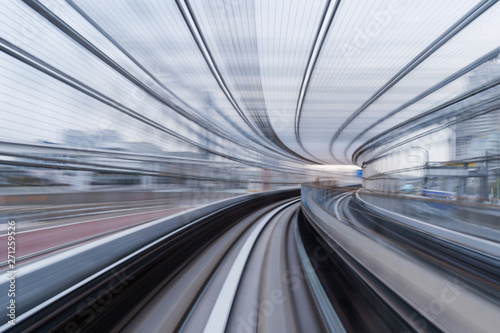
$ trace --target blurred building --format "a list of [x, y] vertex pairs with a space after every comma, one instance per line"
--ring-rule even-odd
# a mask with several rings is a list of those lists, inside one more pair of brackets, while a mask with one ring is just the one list
[[100, 148], [105, 145], [114, 144], [121, 142], [121, 137], [116, 131], [107, 129], [102, 129], [94, 131], [85, 131], [69, 129], [64, 131], [63, 136], [63, 144], [71, 147], [82, 148]]
[[[464, 160], [489, 155], [495, 155], [500, 153], [496, 140], [500, 140], [500, 103], [498, 109], [465, 121], [458, 122], [456, 125], [456, 149], [455, 147], [456, 160]], [[500, 76], [500, 64], [498, 58], [484, 64], [473, 71], [466, 77], [467, 91], [484, 85], [494, 81]], [[494, 93], [500, 93], [499, 87], [493, 87]]]

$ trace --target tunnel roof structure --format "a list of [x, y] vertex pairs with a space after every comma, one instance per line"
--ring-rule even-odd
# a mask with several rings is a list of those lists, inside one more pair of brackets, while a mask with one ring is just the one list
[[[498, 77], [498, 54], [500, 50], [500, 5], [495, 1], [448, 0], [436, 1], [382, 0], [378, 1], [316, 0], [299, 1], [237, 0], [106, 1], [94, 0], [68, 0], [64, 2], [45, 0], [27, 0], [22, 2], [3, 2], [1, 26], [3, 59], [11, 57], [27, 66], [78, 91], [77, 100], [91, 99], [86, 105], [102, 103], [151, 128], [171, 135], [180, 142], [210, 151], [225, 158], [262, 165], [275, 163], [308, 164], [362, 164], [355, 155], [381, 138], [422, 117], [494, 82]], [[30, 88], [44, 85], [41, 80]]]

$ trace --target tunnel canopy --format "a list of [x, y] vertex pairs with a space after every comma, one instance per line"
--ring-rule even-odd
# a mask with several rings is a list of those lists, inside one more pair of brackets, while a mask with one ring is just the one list
[[[493, 1], [449, 0], [433, 1], [381, 0], [377, 1], [273, 0], [192, 0], [148, 1], [96, 0], [35, 0], [1, 2], [0, 26], [3, 67], [0, 72], [5, 78], [3, 92], [11, 107], [42, 122], [42, 114], [53, 112], [51, 124], [43, 129], [33, 129], [38, 137], [58, 141], [54, 133], [81, 130], [98, 125], [104, 130], [120, 129], [122, 137], [135, 136], [134, 131], [151, 134], [151, 142], [158, 145], [164, 132], [173, 137], [174, 143], [204, 149], [226, 158], [255, 163], [330, 164], [351, 164], [355, 153], [381, 135], [385, 135], [447, 103], [496, 80], [499, 76], [497, 56], [500, 51], [500, 5]], [[51, 111], [33, 111], [29, 105], [34, 100]], [[4, 131], [13, 131], [12, 119], [4, 119]], [[47, 77], [59, 85], [49, 91]], [[57, 99], [58, 103], [49, 103], [43, 96]], [[119, 110], [121, 119], [112, 115]]]

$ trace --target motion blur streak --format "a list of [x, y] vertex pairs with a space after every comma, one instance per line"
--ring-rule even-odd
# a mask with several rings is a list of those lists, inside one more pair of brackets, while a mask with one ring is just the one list
[[496, 0], [289, 0], [5, 0], [0, 2], [0, 224], [0, 292], [0, 331], [41, 332], [495, 332], [500, 325], [500, 45], [500, 3]]

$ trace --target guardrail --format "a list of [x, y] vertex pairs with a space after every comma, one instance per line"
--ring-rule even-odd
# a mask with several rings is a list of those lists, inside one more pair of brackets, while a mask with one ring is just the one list
[[[176, 237], [176, 231], [188, 228], [195, 228], [207, 218], [224, 211], [238, 207], [242, 208], [247, 205], [258, 201], [266, 204], [299, 195], [298, 189], [272, 191], [245, 195], [216, 202], [182, 213], [152, 221], [143, 225], [137, 226], [103, 238], [45, 258], [19, 266], [16, 283], [18, 287], [16, 291], [16, 312], [20, 315], [16, 320], [21, 321], [37, 312], [48, 304], [54, 302], [67, 293], [73, 293], [85, 283], [89, 283], [91, 279], [118, 269], [121, 262], [141, 251], [146, 251], [148, 247], [166, 237]], [[8, 290], [10, 285], [5, 272], [0, 277], [0, 290]], [[6, 292], [0, 295], [0, 304], [8, 304], [9, 300]], [[9, 317], [5, 316], [0, 324], [6, 323]]]
[[[500, 207], [494, 205], [443, 199], [429, 198], [417, 195], [412, 195], [374, 191], [363, 189], [358, 192], [359, 197], [365, 201], [377, 207], [408, 217], [422, 220], [431, 223], [436, 223], [447, 228], [481, 237], [488, 238], [488, 233], [483, 229], [474, 228], [473, 225], [496, 229], [500, 231]], [[464, 222], [473, 226], [461, 226]]]
[[82, 204], [121, 202], [147, 200], [169, 199], [174, 198], [180, 201], [184, 200], [192, 202], [203, 199], [222, 199], [232, 197], [240, 193], [235, 193], [220, 191], [193, 190], [189, 191], [182, 189], [161, 192], [157, 191], [126, 190], [118, 188], [107, 191], [98, 191], [55, 193], [30, 194], [0, 195], [0, 206], [44, 205]]
[[[302, 188], [303, 211], [310, 224], [335, 253], [341, 255], [351, 270], [367, 284], [409, 325], [416, 331], [426, 330], [457, 331], [490, 331], [499, 325], [498, 317], [492, 314], [499, 311], [497, 303], [484, 295], [496, 295], [496, 286], [490, 287], [497, 276], [498, 258], [498, 242], [485, 241], [468, 236], [394, 213], [388, 218], [374, 213], [377, 207], [369, 203], [366, 207], [352, 207], [350, 200], [358, 201], [360, 195], [350, 196], [342, 195], [353, 188], [344, 189], [331, 186], [304, 184]], [[474, 288], [464, 285], [457, 297], [451, 300], [442, 295], [450, 291], [449, 285], [457, 280], [457, 273], [464, 275], [459, 278], [471, 279], [469, 283], [474, 284]], [[384, 240], [385, 230], [381, 232], [381, 224], [368, 227], [374, 218], [388, 219], [391, 224], [386, 227], [388, 231], [402, 236], [395, 236], [399, 243]], [[444, 262], [443, 269], [436, 270], [435, 262]], [[388, 200], [383, 203], [394, 208], [397, 202]], [[476, 292], [475, 288], [482, 288], [489, 291], [484, 294]], [[437, 312], [432, 306], [437, 304], [445, 310]], [[435, 200], [425, 199], [421, 203], [435, 203]], [[453, 235], [459, 235], [461, 239], [449, 237]], [[404, 252], [397, 244], [403, 244]], [[412, 255], [408, 254], [408, 249], [412, 251]], [[487, 311], [491, 315], [483, 316]], [[431, 252], [424, 252], [428, 247]]]
[[301, 192], [302, 202], [307, 208], [308, 202], [311, 198], [319, 205], [328, 208], [333, 198], [341, 194], [353, 191], [354, 190], [358, 189], [362, 186], [358, 184], [347, 185], [343, 186], [326, 183], [304, 183], [301, 187]]

